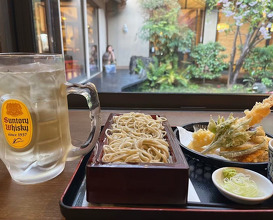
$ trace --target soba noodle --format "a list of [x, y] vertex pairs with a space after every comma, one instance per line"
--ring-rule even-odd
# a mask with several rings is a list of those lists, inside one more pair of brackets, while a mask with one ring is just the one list
[[137, 113], [131, 112], [132, 113], [127, 113], [117, 116], [113, 116], [113, 120], [112, 127], [106, 130], [106, 135], [108, 140], [108, 144], [103, 146], [103, 150], [104, 152], [102, 160], [104, 162], [108, 162], [115, 163], [113, 162], [130, 163], [168, 163], [169, 155], [169, 147], [168, 143], [164, 138], [166, 132], [161, 122], [168, 120], [163, 117], [157, 117], [154, 119], [149, 115], [141, 113]]

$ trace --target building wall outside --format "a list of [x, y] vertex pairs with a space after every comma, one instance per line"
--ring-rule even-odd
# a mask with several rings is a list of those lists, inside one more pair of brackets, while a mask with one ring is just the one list
[[[125, 7], [120, 7], [117, 3], [113, 1], [109, 1], [107, 6], [108, 36], [108, 43], [114, 47], [115, 53], [117, 61], [117, 66], [120, 68], [127, 68], [129, 65], [130, 57], [135, 55], [149, 57], [149, 42], [141, 40], [137, 35], [143, 23], [143, 18], [141, 10], [137, 0], [127, 0]], [[124, 31], [124, 26], [128, 28], [128, 32]]]

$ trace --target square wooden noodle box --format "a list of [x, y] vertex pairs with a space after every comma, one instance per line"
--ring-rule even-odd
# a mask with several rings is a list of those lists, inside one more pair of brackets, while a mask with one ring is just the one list
[[[105, 133], [106, 129], [110, 127], [112, 122], [113, 116], [118, 114], [111, 113], [102, 131], [95, 148], [90, 157], [86, 167], [86, 181], [87, 201], [91, 203], [118, 204], [177, 204], [182, 205], [187, 203], [189, 173], [189, 167], [177, 140], [168, 122], [169, 121], [163, 122], [167, 135], [165, 137], [169, 144], [170, 154], [171, 159], [169, 163], [152, 163], [126, 164], [104, 163], [101, 160], [103, 153], [103, 146], [107, 141]], [[155, 119], [156, 115], [150, 115]]]

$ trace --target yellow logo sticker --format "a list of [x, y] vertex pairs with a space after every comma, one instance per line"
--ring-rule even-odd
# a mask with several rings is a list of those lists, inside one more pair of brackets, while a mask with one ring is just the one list
[[2, 121], [3, 129], [5, 136], [6, 139], [10, 146], [14, 147], [15, 148], [23, 148], [27, 146], [28, 146], [31, 141], [32, 137], [33, 129], [31, 116], [28, 109], [24, 103], [17, 100], [12, 99], [8, 99], [10, 100], [5, 101], [2, 106]]

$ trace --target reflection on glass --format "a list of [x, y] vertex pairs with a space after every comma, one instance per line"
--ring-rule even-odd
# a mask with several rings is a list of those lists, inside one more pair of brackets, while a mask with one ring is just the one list
[[92, 45], [90, 52], [90, 63], [89, 61], [90, 68], [90, 72], [97, 72], [98, 70], [98, 56], [97, 45]]
[[75, 81], [79, 82], [86, 79], [85, 60], [84, 50], [83, 25], [82, 15], [81, 8], [81, 1], [77, 0], [63, 1], [61, 0], [60, 8], [61, 14], [61, 20], [63, 40], [63, 46], [65, 59], [66, 75], [68, 81]]
[[[258, 91], [265, 93], [273, 92], [273, 62], [272, 29], [272, 21], [273, 12], [268, 2], [256, 1], [250, 5], [232, 1], [228, 4], [224, 4], [220, 1], [210, 9], [209, 7], [215, 1], [197, 0], [169, 0], [159, 1], [149, 0], [121, 1], [67, 0], [62, 0], [60, 5], [64, 56], [65, 54], [67, 80], [75, 82], [90, 80], [96, 83], [104, 92], [112, 92], [111, 88], [116, 87], [114, 91], [137, 92], [198, 93], [254, 93]], [[36, 27], [38, 47], [40, 51], [47, 51], [51, 47], [46, 24], [44, 4], [45, 0], [33, 0], [35, 9]], [[102, 67], [102, 58], [104, 50], [108, 44], [112, 45], [115, 49], [117, 72], [112, 78], [102, 73], [98, 74]], [[233, 3], [239, 5], [240, 11], [232, 11], [237, 7], [231, 7]], [[254, 88], [258, 83], [263, 89], [255, 90]], [[256, 22], [249, 22], [254, 15]], [[263, 54], [267, 59], [261, 60]], [[265, 11], [258, 11], [265, 7]], [[229, 16], [222, 12], [228, 12]]]
[[43, 0], [33, 0], [33, 5], [34, 17], [35, 23], [34, 21], [35, 26], [36, 38], [36, 43], [38, 50], [39, 53], [41, 53], [49, 52], [48, 34], [46, 17], [45, 1]]
[[89, 59], [89, 64], [90, 72], [91, 76], [99, 71], [100, 66], [99, 65], [98, 41], [98, 27], [97, 8], [93, 7], [90, 3], [92, 1], [88, 0], [87, 3], [87, 21], [88, 35], [88, 39]]

